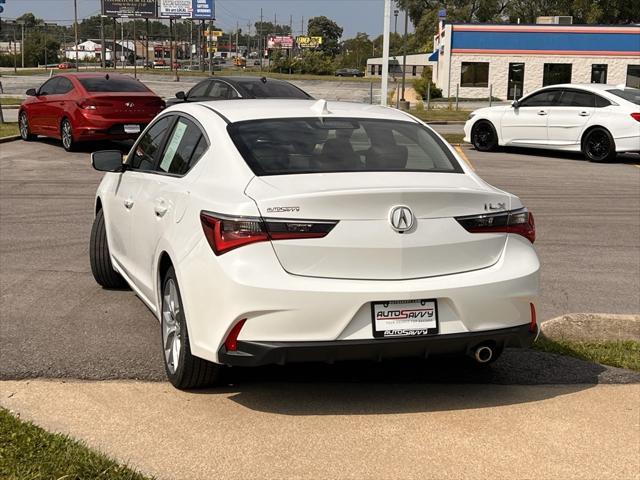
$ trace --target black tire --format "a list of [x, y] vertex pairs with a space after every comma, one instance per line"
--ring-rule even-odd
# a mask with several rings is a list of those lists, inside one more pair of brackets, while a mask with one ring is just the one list
[[91, 232], [90, 243], [90, 263], [93, 276], [96, 282], [103, 287], [109, 289], [122, 289], [128, 287], [127, 283], [119, 273], [114, 270], [112, 265], [106, 233], [103, 211], [101, 209], [97, 214], [94, 220]]
[[[210, 387], [220, 382], [224, 366], [210, 362], [195, 356], [191, 354], [188, 330], [181, 299], [180, 291], [174, 268], [170, 267], [164, 277], [162, 284], [161, 329], [161, 341], [163, 360], [167, 377], [173, 386], [181, 390]], [[167, 352], [173, 349], [168, 345], [173, 345], [169, 340], [170, 335], [166, 334], [165, 330], [168, 324], [178, 325], [173, 334], [180, 342], [177, 367], [170, 359], [174, 355], [168, 356]], [[171, 295], [170, 288], [175, 288], [174, 293], [176, 294], [178, 310], [171, 314], [168, 299]]]
[[616, 157], [615, 142], [609, 131], [604, 128], [596, 127], [587, 132], [582, 141], [582, 150], [587, 160], [599, 163], [613, 161]]
[[19, 129], [22, 140], [27, 141], [32, 141], [36, 139], [38, 135], [31, 134], [29, 124], [27, 113], [25, 111], [21, 111], [19, 117]]
[[76, 150], [77, 143], [73, 140], [73, 128], [71, 122], [65, 117], [60, 124], [60, 132], [62, 144], [65, 150], [69, 152], [72, 152]]
[[475, 123], [471, 132], [471, 141], [477, 151], [494, 151], [498, 146], [498, 137], [495, 129], [491, 122], [482, 120]]

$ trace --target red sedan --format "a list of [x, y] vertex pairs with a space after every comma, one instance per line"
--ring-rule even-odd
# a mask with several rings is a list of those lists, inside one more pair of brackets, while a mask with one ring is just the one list
[[165, 102], [140, 82], [126, 75], [97, 73], [65, 73], [50, 78], [38, 89], [31, 89], [26, 92], [28, 97], [21, 105], [18, 118], [21, 137], [26, 141], [33, 140], [39, 135], [61, 139], [64, 147], [67, 151], [72, 151], [79, 142], [101, 140], [120, 140], [136, 138], [146, 126], [165, 106]]

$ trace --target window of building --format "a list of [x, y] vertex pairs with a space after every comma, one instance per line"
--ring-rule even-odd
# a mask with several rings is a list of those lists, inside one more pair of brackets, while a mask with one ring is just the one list
[[626, 86], [634, 88], [640, 88], [640, 65], [628, 65], [627, 68]]
[[545, 63], [543, 73], [543, 86], [565, 83], [571, 83], [572, 64]]
[[508, 78], [508, 86], [507, 99], [513, 100], [521, 98], [523, 94], [524, 77], [525, 67], [525, 63], [509, 63]]
[[382, 75], [382, 65], [378, 65], [378, 75]]
[[376, 66], [372, 64], [371, 67], [371, 75], [375, 75], [376, 73]]
[[489, 67], [489, 62], [462, 62], [461, 69], [461, 74], [460, 87], [488, 87]]
[[607, 84], [607, 78], [608, 64], [593, 64], [591, 72], [591, 83], [598, 83]]
[[412, 76], [416, 76], [417, 74], [417, 66], [414, 65], [412, 68]]

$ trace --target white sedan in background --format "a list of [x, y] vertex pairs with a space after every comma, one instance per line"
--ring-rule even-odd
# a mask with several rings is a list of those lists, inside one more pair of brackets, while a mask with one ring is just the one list
[[276, 363], [427, 356], [433, 354], [466, 354], [479, 363], [491, 363], [507, 347], [529, 347], [538, 333], [534, 303], [538, 294], [539, 262], [534, 248], [535, 230], [533, 217], [517, 197], [486, 184], [458, 158], [452, 147], [422, 122], [403, 112], [369, 105], [300, 100], [250, 100], [180, 104], [164, 110], [145, 130], [124, 160], [118, 151], [95, 152], [92, 157], [93, 167], [106, 173], [97, 191], [90, 247], [91, 268], [97, 283], [107, 288], [130, 286], [160, 321], [164, 364], [169, 381], [180, 389], [214, 384], [224, 366], [251, 366]]
[[491, 151], [500, 146], [514, 146], [583, 152], [588, 160], [596, 162], [612, 161], [619, 152], [640, 152], [640, 90], [628, 87], [602, 84], [562, 84], [550, 86], [537, 90], [508, 106], [499, 106], [480, 109], [472, 112], [464, 127], [465, 141], [472, 143], [478, 151]]

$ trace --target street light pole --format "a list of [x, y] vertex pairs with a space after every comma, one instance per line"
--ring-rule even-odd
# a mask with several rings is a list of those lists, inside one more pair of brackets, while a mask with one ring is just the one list
[[78, 29], [77, 8], [77, 0], [74, 0], [74, 25], [75, 43], [75, 47], [76, 67], [76, 71], [79, 71], [79, 62], [78, 41]]
[[105, 69], [106, 65], [105, 61], [106, 51], [105, 39], [104, 30], [104, 15], [100, 15], [100, 19], [101, 39], [101, 69]]
[[402, 102], [405, 102], [405, 93], [406, 71], [407, 49], [407, 43], [408, 21], [408, 11], [406, 8], [405, 11], [404, 36], [403, 39], [403, 58], [402, 81], [402, 88], [401, 92], [402, 98], [401, 97]]
[[21, 24], [21, 65], [23, 69], [25, 66], [24, 58], [24, 54], [25, 48], [24, 49], [25, 24], [23, 21]]
[[382, 81], [381, 86], [381, 106], [387, 106], [388, 101], [387, 97], [388, 93], [389, 61], [389, 44], [390, 28], [391, 6], [391, 0], [385, 0], [384, 10], [383, 39]]

